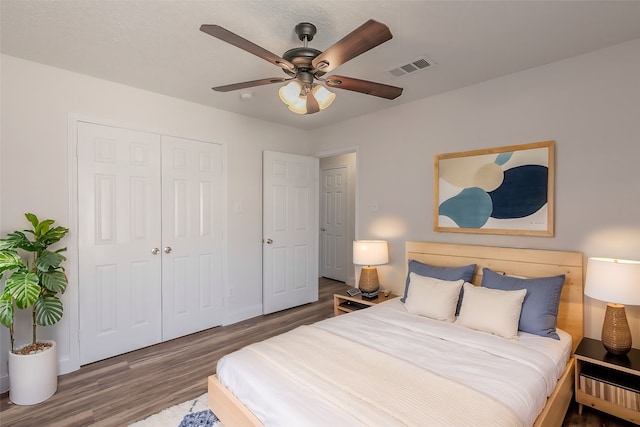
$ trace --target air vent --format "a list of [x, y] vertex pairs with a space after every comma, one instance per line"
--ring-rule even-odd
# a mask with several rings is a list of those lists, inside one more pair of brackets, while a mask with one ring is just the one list
[[422, 56], [410, 62], [396, 67], [387, 71], [387, 72], [396, 77], [398, 77], [431, 67], [436, 64], [426, 57]]

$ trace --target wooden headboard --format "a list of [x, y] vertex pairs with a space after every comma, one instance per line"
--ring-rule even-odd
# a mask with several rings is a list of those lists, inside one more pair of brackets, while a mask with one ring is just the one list
[[578, 252], [572, 252], [498, 247], [407, 241], [406, 246], [406, 261], [412, 259], [434, 265], [445, 266], [461, 266], [471, 264], [478, 264], [473, 280], [473, 284], [480, 285], [482, 278], [482, 268], [486, 267], [498, 272], [528, 277], [542, 277], [565, 274], [566, 278], [561, 297], [558, 318], [558, 327], [569, 333], [573, 339], [573, 351], [583, 337], [583, 255]]

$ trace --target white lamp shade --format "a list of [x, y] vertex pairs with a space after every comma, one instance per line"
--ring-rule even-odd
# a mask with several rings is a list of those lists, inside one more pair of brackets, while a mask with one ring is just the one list
[[602, 301], [626, 305], [640, 305], [640, 261], [621, 260], [606, 258], [588, 258], [585, 287], [584, 293], [588, 296]]
[[306, 102], [307, 104], [306, 96], [299, 96], [298, 100], [293, 104], [288, 107], [289, 110], [297, 114], [305, 114], [307, 113]]
[[312, 92], [315, 98], [319, 105], [319, 108], [322, 110], [326, 108], [333, 103], [336, 97], [335, 93], [328, 91], [324, 86], [318, 85], [313, 88]]
[[388, 250], [386, 241], [376, 240], [361, 240], [353, 242], [353, 263], [357, 265], [365, 265], [369, 266], [374, 265], [380, 265], [388, 263]]
[[298, 81], [294, 80], [287, 84], [288, 85], [282, 86], [279, 90], [279, 94], [280, 98], [284, 103], [288, 105], [292, 105], [299, 101], [299, 99], [302, 87]]

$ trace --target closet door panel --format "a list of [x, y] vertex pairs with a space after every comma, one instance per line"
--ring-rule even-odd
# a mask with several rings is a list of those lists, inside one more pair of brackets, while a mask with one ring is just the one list
[[161, 255], [152, 253], [152, 249], [160, 246], [161, 226], [159, 213], [161, 186], [160, 136], [153, 134], [81, 122], [78, 127], [78, 226], [80, 347], [80, 364], [85, 364], [160, 342], [161, 338]]
[[163, 226], [162, 230], [163, 252], [163, 294], [172, 297], [163, 299], [163, 341], [220, 325], [223, 319], [223, 214], [224, 210], [223, 187], [222, 150], [220, 145], [179, 138], [162, 136], [162, 175], [163, 183], [162, 206]]

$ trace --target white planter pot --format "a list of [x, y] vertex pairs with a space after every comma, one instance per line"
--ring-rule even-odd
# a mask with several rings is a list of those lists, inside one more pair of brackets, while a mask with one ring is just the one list
[[44, 351], [33, 355], [20, 355], [9, 352], [9, 381], [10, 385], [9, 396], [10, 400], [15, 404], [20, 405], [33, 405], [44, 401], [51, 397], [57, 390], [58, 364], [57, 357], [57, 349], [55, 341], [43, 341], [38, 342], [52, 343], [52, 346]]

